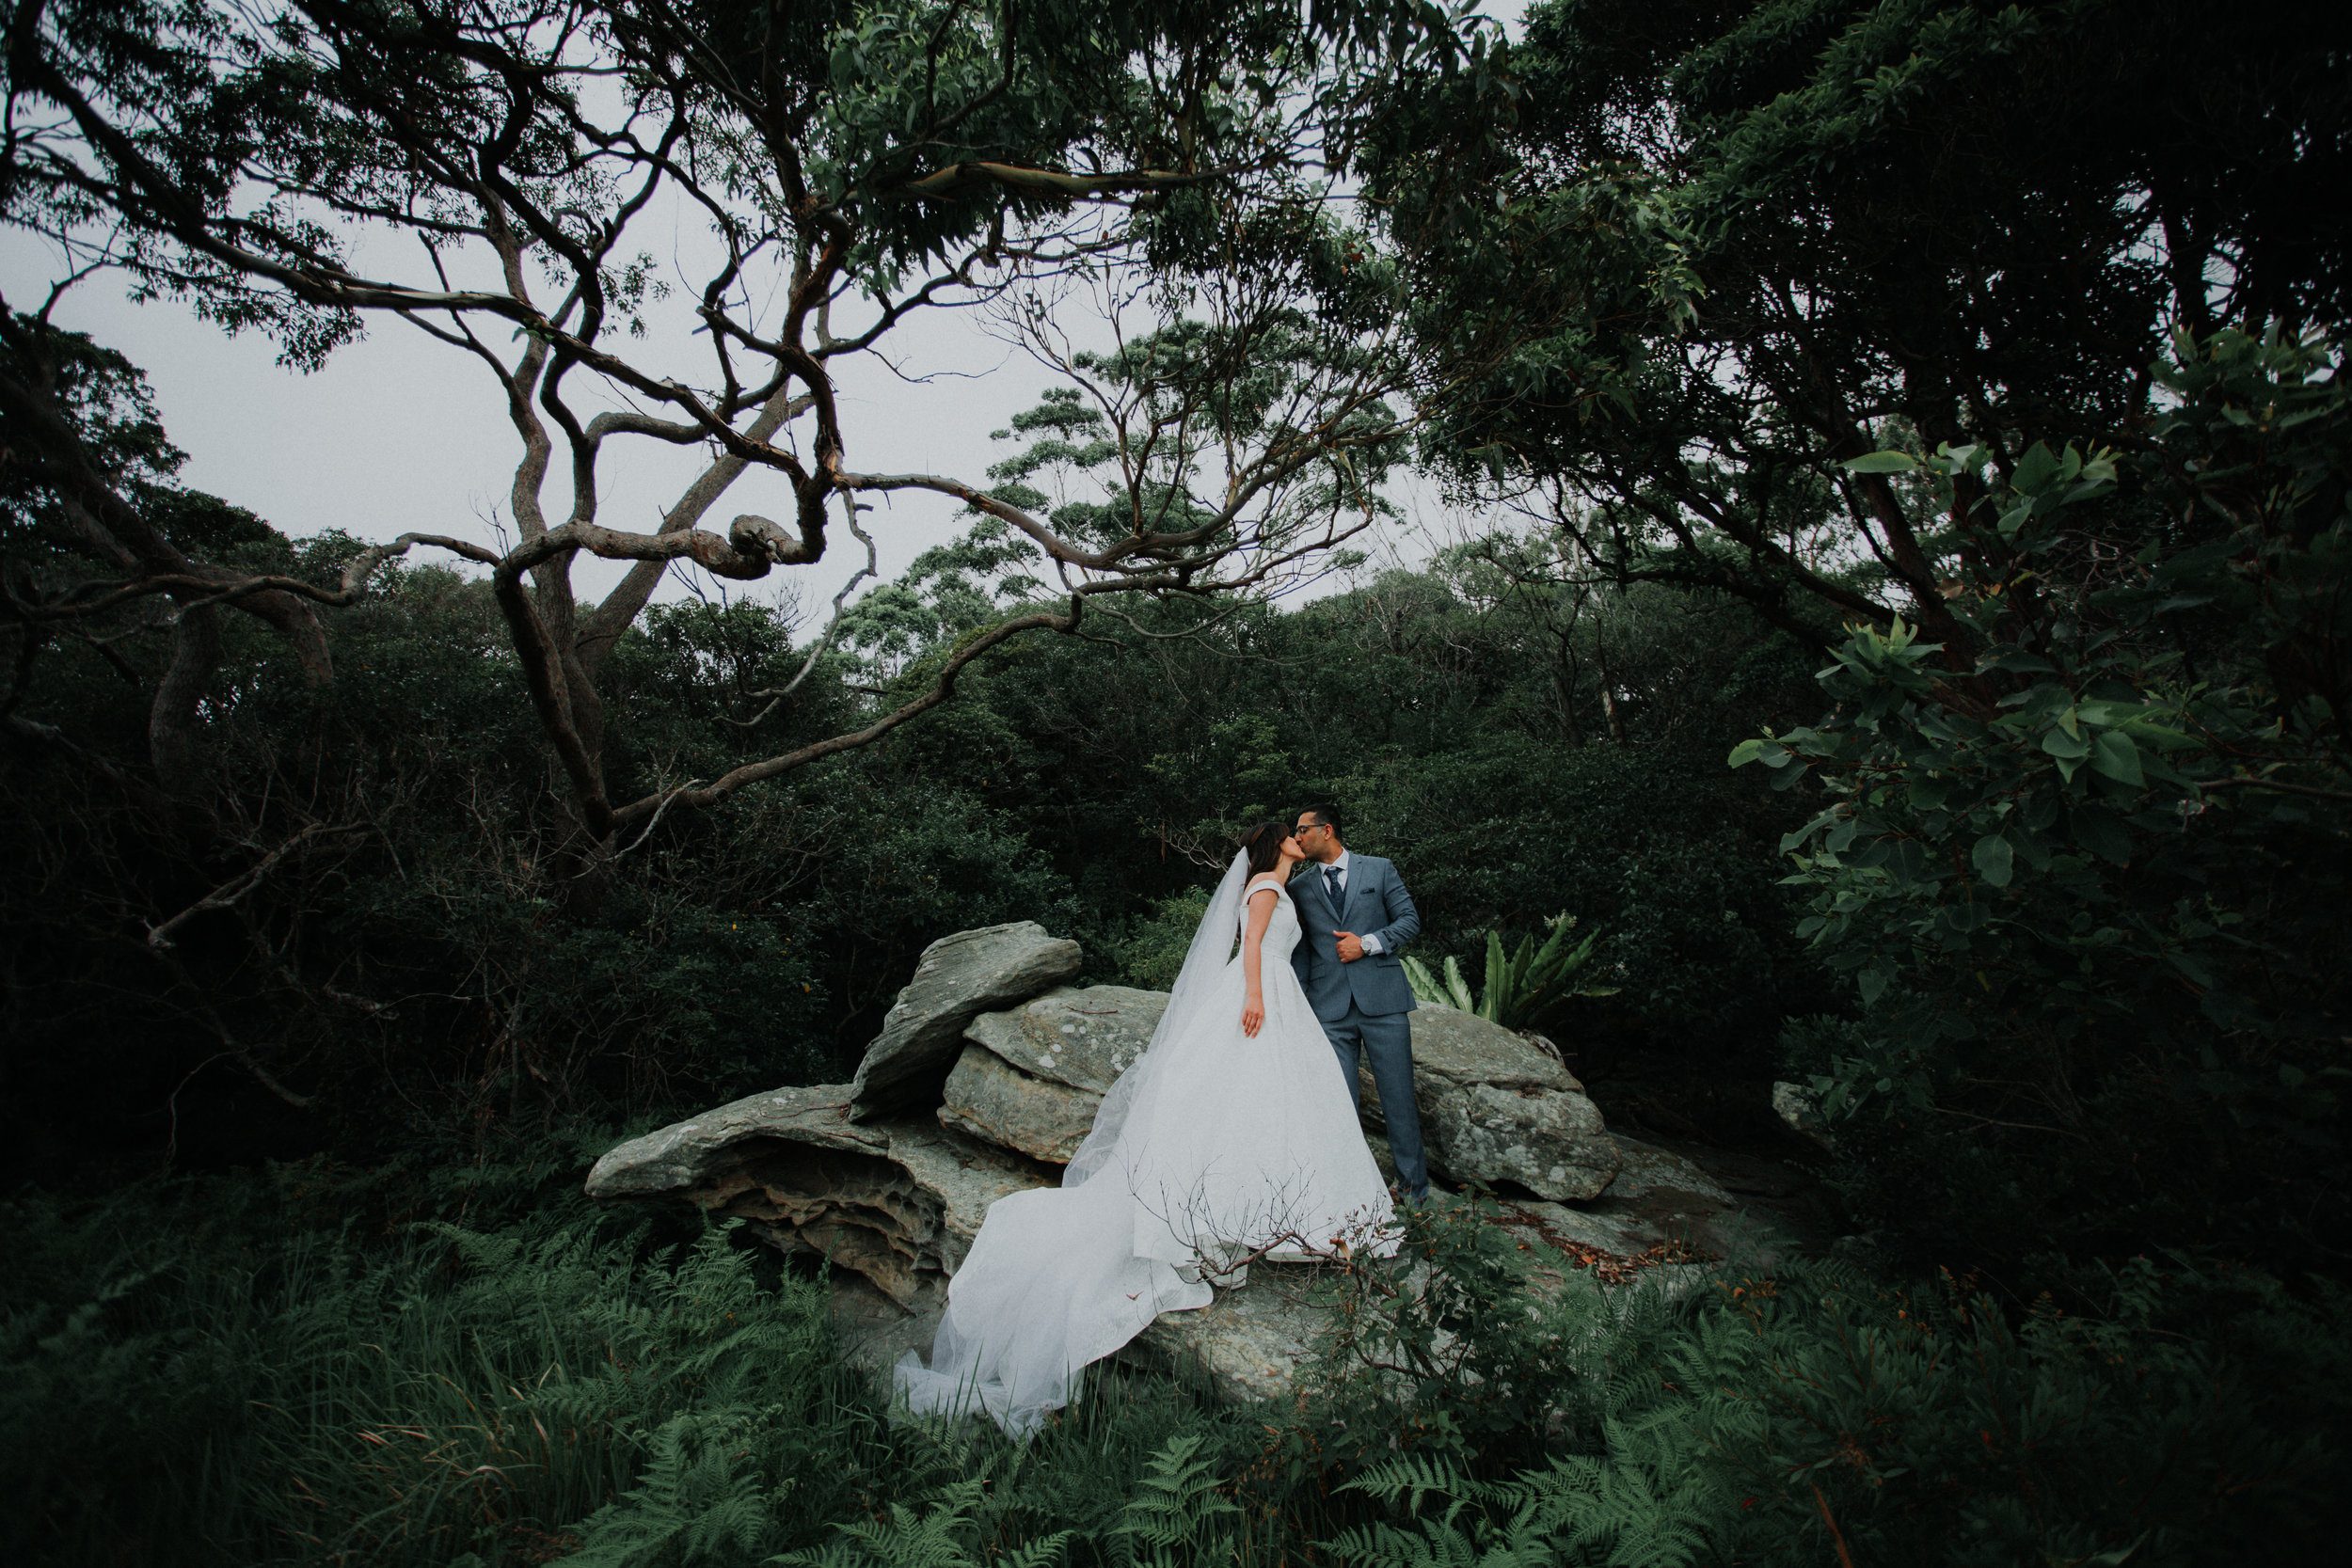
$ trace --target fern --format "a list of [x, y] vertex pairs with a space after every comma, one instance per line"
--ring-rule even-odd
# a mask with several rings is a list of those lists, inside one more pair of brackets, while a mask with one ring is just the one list
[[736, 1473], [730, 1456], [751, 1424], [744, 1416], [731, 1412], [716, 1416], [682, 1414], [664, 1423], [652, 1436], [646, 1464], [639, 1481], [621, 1499], [601, 1509], [584, 1525], [585, 1544], [570, 1560], [583, 1568], [628, 1568], [666, 1556], [687, 1564], [716, 1559], [723, 1547], [741, 1555], [756, 1545], [769, 1524], [758, 1476]]
[[1606, 1423], [1607, 1451], [1603, 1456], [1564, 1456], [1549, 1467], [1502, 1481], [1480, 1481], [1451, 1465], [1410, 1457], [1376, 1467], [1349, 1484], [1411, 1518], [1431, 1497], [1444, 1499], [1444, 1509], [1430, 1518], [1414, 1518], [1414, 1530], [1385, 1522], [1343, 1531], [1327, 1544], [1340, 1560], [1378, 1568], [1505, 1568], [1523, 1563], [1592, 1562], [1625, 1568], [1679, 1568], [1721, 1559], [1736, 1521], [1736, 1507], [1696, 1432], [1690, 1407], [1666, 1410], [1661, 1420], [1645, 1424]]
[[1212, 1522], [1241, 1511], [1220, 1494], [1224, 1480], [1200, 1453], [1204, 1439], [1197, 1433], [1176, 1436], [1152, 1454], [1110, 1538], [1120, 1562], [1154, 1565], [1197, 1560]]
[[1326, 1380], [1298, 1410], [1216, 1408], [1186, 1386], [1106, 1367], [1050, 1431], [1018, 1446], [980, 1423], [948, 1435], [888, 1421], [886, 1400], [836, 1358], [822, 1284], [766, 1268], [719, 1228], [653, 1251], [644, 1224], [562, 1210], [497, 1234], [427, 1227], [367, 1247], [339, 1225], [236, 1234], [165, 1224], [145, 1190], [100, 1222], [20, 1200], [13, 1239], [53, 1260], [0, 1283], [0, 1459], [23, 1502], [0, 1520], [0, 1560], [85, 1562], [137, 1555], [162, 1568], [299, 1560], [411, 1566], [554, 1560], [687, 1567], [748, 1562], [1053, 1566], [1077, 1555], [1127, 1567], [1331, 1559], [1385, 1568], [1835, 1560], [1832, 1523], [1857, 1562], [2195, 1564], [2261, 1540], [2267, 1562], [2328, 1561], [2344, 1480], [2352, 1303], [2333, 1291], [2292, 1296], [2269, 1280], [2133, 1264], [2105, 1317], [2009, 1317], [1947, 1285], [1907, 1292], [1816, 1263], [1677, 1293], [1659, 1285], [1536, 1291], [1511, 1235], [1468, 1204], [1411, 1218], [1409, 1258], [1333, 1274], [1317, 1291], [1334, 1310]]
[[[986, 1488], [983, 1479], [968, 1479], [946, 1485], [931, 1506], [920, 1513], [899, 1502], [890, 1505], [884, 1518], [834, 1525], [844, 1538], [822, 1546], [770, 1558], [767, 1561], [800, 1568], [982, 1568], [983, 1559], [977, 1555], [980, 1528], [975, 1517]], [[1009, 1552], [990, 1553], [987, 1568], [1046, 1568], [1059, 1561], [1073, 1532], [1064, 1529]]]

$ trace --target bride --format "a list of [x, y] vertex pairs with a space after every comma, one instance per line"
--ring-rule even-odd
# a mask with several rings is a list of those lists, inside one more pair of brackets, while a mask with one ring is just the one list
[[1289, 1259], [1395, 1250], [1390, 1198], [1359, 1129], [1338, 1060], [1289, 962], [1301, 929], [1285, 883], [1304, 854], [1287, 827], [1268, 821], [1250, 832], [1212, 899], [1149, 1048], [1112, 1085], [1059, 1187], [1017, 1193], [995, 1201], [952, 1283], [928, 1368], [911, 1352], [897, 1367], [898, 1392], [914, 1412], [962, 1412], [977, 1403], [1011, 1434], [1025, 1437], [1069, 1400], [1081, 1370], [1123, 1346], [1165, 1310], [1206, 1307], [1215, 1284], [1241, 1284], [1249, 1257]]

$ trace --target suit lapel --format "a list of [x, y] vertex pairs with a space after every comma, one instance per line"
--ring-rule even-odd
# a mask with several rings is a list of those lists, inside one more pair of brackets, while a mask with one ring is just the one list
[[1341, 928], [1355, 929], [1352, 926], [1346, 925], [1347, 910], [1353, 906], [1366, 888], [1371, 873], [1362, 858], [1351, 856], [1351, 862], [1341, 895], [1341, 907], [1337, 916]]
[[1324, 877], [1324, 868], [1318, 864], [1310, 874], [1313, 879], [1316, 899], [1326, 915], [1328, 928], [1341, 929], [1343, 923], [1342, 911], [1346, 895], [1343, 889], [1338, 905], [1334, 904]]

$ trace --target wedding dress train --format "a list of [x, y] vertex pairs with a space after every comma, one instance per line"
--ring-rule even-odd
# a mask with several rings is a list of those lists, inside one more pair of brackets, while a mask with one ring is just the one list
[[1270, 1249], [1269, 1257], [1394, 1250], [1389, 1196], [1360, 1132], [1337, 1057], [1290, 965], [1300, 927], [1287, 891], [1280, 890], [1262, 945], [1263, 1027], [1254, 1038], [1240, 1029], [1247, 977], [1236, 947], [1246, 868], [1238, 856], [1213, 900], [1149, 1049], [1111, 1087], [1060, 1187], [1016, 1193], [995, 1202], [951, 1284], [928, 1368], [911, 1352], [897, 1367], [897, 1390], [915, 1413], [983, 1409], [1012, 1435], [1025, 1436], [1069, 1399], [1081, 1370], [1125, 1345], [1162, 1311], [1204, 1307], [1213, 1300], [1210, 1280], [1227, 1261]]

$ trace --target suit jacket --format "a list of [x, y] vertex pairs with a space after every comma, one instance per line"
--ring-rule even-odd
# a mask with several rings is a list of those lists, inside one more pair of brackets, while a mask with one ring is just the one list
[[[1317, 1016], [1328, 1023], [1344, 1017], [1351, 1002], [1368, 1016], [1414, 1011], [1417, 1004], [1402, 967], [1399, 949], [1420, 931], [1420, 920], [1406, 886], [1390, 861], [1351, 851], [1348, 874], [1339, 910], [1334, 910], [1325, 888], [1322, 865], [1307, 861], [1288, 884], [1302, 926], [1302, 936], [1292, 956], [1295, 968]], [[1338, 958], [1336, 931], [1378, 937], [1381, 951], [1348, 963]]]

